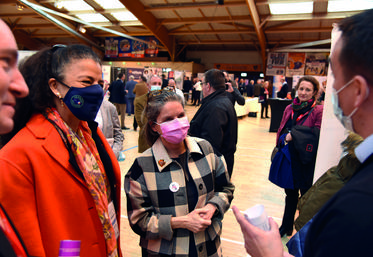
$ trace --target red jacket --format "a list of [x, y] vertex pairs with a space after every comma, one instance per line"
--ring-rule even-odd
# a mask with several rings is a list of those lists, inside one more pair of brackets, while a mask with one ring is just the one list
[[[0, 200], [21, 236], [26, 246], [28, 253], [32, 256], [58, 256], [60, 240], [81, 240], [81, 257], [98, 257], [107, 256], [105, 240], [101, 223], [96, 210], [94, 201], [84, 181], [69, 161], [69, 153], [55, 127], [41, 115], [37, 114], [31, 118], [27, 124], [0, 152]], [[118, 225], [120, 225], [120, 169], [115, 156], [101, 131], [97, 129], [97, 134], [102, 141], [103, 145], [111, 160], [115, 179], [116, 210]]]

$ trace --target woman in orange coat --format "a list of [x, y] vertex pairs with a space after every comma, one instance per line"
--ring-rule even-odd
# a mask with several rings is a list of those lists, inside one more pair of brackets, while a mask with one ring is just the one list
[[20, 234], [31, 256], [58, 256], [61, 240], [77, 240], [81, 242], [80, 257], [121, 256], [119, 241], [120, 197], [120, 169], [114, 154], [94, 120], [103, 98], [101, 63], [96, 54], [88, 47], [80, 45], [58, 46], [40, 51], [27, 59], [20, 69], [29, 87], [30, 95], [16, 104], [15, 129], [8, 137], [12, 139], [0, 150], [0, 201]]

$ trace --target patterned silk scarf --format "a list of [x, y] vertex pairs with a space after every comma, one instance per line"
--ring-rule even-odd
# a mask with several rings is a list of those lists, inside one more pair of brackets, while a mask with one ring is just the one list
[[[107, 179], [102, 161], [101, 160], [95, 143], [91, 135], [91, 131], [86, 122], [81, 121], [77, 132], [75, 133], [63, 120], [55, 108], [47, 109], [48, 118], [56, 124], [67, 137], [67, 139], [71, 146], [71, 149], [74, 154], [77, 163], [84, 176], [87, 186], [94, 200], [95, 204], [102, 226], [106, 241], [107, 251], [107, 257], [118, 257], [117, 242], [114, 229], [110, 220], [108, 206], [110, 199], [110, 186]], [[65, 137], [61, 135], [62, 139], [66, 141]]]

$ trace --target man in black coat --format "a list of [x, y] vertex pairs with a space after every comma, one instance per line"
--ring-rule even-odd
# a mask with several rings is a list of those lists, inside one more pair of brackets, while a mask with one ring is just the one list
[[183, 92], [185, 96], [186, 100], [185, 99], [185, 103], [187, 103], [189, 99], [189, 91], [192, 90], [192, 81], [188, 78], [190, 77], [184, 77], [183, 88]]
[[126, 95], [128, 91], [125, 88], [124, 79], [125, 81], [125, 74], [123, 73], [119, 73], [118, 75], [118, 79], [111, 84], [108, 89], [110, 93], [109, 101], [113, 103], [116, 106], [119, 116], [120, 114], [121, 128], [126, 130], [130, 128], [125, 126], [125, 122], [126, 104]]
[[234, 108], [226, 93], [225, 78], [223, 72], [216, 69], [212, 69], [206, 72], [202, 84], [203, 97], [201, 106], [193, 118], [190, 123], [189, 135], [205, 139], [211, 143], [211, 145], [223, 155], [226, 161], [228, 171], [231, 177], [234, 163], [234, 154], [236, 150], [237, 138], [237, 116]]

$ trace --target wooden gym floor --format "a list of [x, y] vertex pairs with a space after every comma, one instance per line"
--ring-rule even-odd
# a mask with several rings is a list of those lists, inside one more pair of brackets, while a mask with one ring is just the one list
[[[285, 194], [282, 189], [274, 185], [268, 181], [268, 175], [270, 164], [270, 158], [271, 152], [275, 144], [276, 133], [269, 133], [270, 119], [260, 119], [260, 112], [256, 118], [246, 116], [238, 119], [238, 141], [232, 180], [236, 187], [232, 204], [235, 205], [242, 211], [256, 204], [263, 204], [268, 215], [272, 217], [280, 226], [284, 205]], [[136, 257], [141, 256], [141, 250], [139, 246], [139, 236], [133, 232], [129, 226], [126, 209], [126, 197], [123, 188], [123, 184], [124, 176], [131, 166], [134, 160], [138, 155], [137, 148], [138, 130], [134, 132], [132, 122], [135, 115], [127, 116], [126, 114], [125, 121], [126, 125], [131, 130], [123, 130], [125, 136], [124, 147], [125, 161], [120, 162], [122, 177], [122, 193], [121, 246], [124, 257]], [[223, 231], [221, 236], [223, 256], [228, 257], [238, 257], [247, 256], [244, 246], [242, 232], [230, 208], [225, 215], [223, 222]], [[189, 101], [185, 108], [189, 120], [191, 120], [199, 107], [191, 106]], [[289, 240], [285, 237], [282, 239], [284, 244]]]

